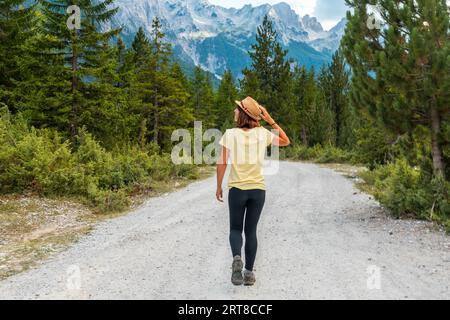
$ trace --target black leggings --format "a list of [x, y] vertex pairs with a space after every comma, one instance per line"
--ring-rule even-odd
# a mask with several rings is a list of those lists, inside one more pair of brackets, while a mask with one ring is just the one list
[[[265, 190], [260, 189], [242, 190], [232, 186], [229, 191], [228, 199], [230, 216], [230, 233], [229, 238], [233, 257], [237, 255], [241, 256], [242, 241], [242, 234], [243, 228], [245, 233], [245, 268], [250, 271], [252, 271], [256, 255], [257, 247], [257, 224], [259, 220], [261, 212], [263, 208], [265, 200]], [[245, 227], [244, 224], [244, 212], [245, 214]]]

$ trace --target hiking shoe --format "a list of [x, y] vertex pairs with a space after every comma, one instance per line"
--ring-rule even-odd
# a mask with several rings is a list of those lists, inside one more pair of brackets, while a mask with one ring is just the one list
[[243, 276], [243, 284], [247, 286], [250, 286], [254, 284], [256, 280], [256, 279], [255, 275], [253, 271], [245, 270], [244, 269]]
[[232, 271], [231, 282], [235, 285], [242, 285], [243, 283], [243, 278], [242, 274], [243, 264], [242, 260], [240, 256], [235, 256], [233, 259], [232, 267]]

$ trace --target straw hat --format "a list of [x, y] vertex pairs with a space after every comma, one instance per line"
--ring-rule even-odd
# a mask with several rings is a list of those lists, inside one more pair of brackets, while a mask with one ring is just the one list
[[260, 108], [260, 106], [258, 102], [251, 97], [248, 97], [241, 101], [235, 101], [236, 104], [249, 116], [253, 119], [256, 120], [261, 120], [260, 116], [262, 112]]

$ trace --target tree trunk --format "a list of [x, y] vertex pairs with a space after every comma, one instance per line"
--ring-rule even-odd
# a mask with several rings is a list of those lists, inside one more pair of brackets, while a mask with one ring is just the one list
[[139, 132], [139, 143], [142, 149], [145, 145], [145, 138], [147, 129], [147, 121], [144, 117], [144, 119], [142, 119]]
[[70, 127], [69, 129], [72, 143], [74, 144], [77, 133], [77, 129], [78, 103], [76, 96], [78, 89], [79, 81], [77, 73], [78, 69], [78, 54], [76, 46], [77, 35], [77, 31], [75, 29], [74, 34], [72, 48], [72, 58], [71, 56], [72, 72], [71, 88], [72, 90], [72, 106], [69, 123]]
[[441, 121], [440, 116], [437, 109], [435, 105], [433, 104], [430, 111], [431, 128], [432, 138], [432, 149], [433, 169], [436, 176], [444, 177], [444, 171], [445, 167], [444, 165], [442, 148], [439, 137], [440, 132], [441, 128]]
[[154, 121], [154, 134], [153, 141], [157, 143], [158, 143], [159, 127], [159, 117], [157, 112], [156, 110]]
[[335, 108], [336, 115], [335, 119], [336, 125], [336, 130], [335, 135], [336, 133], [335, 141], [335, 145], [336, 147], [340, 147], [340, 143], [341, 127], [341, 119], [340, 115], [341, 109], [336, 104], [336, 110]]
[[157, 93], [158, 95], [158, 91], [156, 88], [155, 92], [154, 105], [154, 114], [153, 131], [154, 135], [153, 138], [153, 142], [154, 142], [158, 143], [159, 127], [159, 121], [158, 104]]
[[160, 80], [158, 72], [159, 72], [160, 52], [160, 46], [158, 42], [158, 31], [160, 30], [156, 30], [155, 39], [154, 38], [155, 44], [155, 59], [154, 74], [155, 78], [154, 107], [154, 123], [153, 132], [154, 130], [153, 142], [157, 143], [158, 145], [159, 137], [159, 119], [158, 92], [158, 86], [157, 84]]
[[306, 130], [304, 126], [302, 126], [301, 131], [301, 138], [303, 143], [307, 148], [308, 146], [308, 142]]

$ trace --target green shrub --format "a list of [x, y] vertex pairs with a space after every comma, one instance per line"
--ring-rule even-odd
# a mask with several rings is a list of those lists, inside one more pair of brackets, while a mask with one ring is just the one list
[[194, 179], [198, 179], [199, 177], [199, 173], [195, 166], [187, 164], [182, 164], [174, 166], [173, 165], [173, 170], [172, 174], [177, 177], [181, 178]]
[[75, 150], [72, 149], [68, 141], [64, 141], [55, 130], [28, 128], [25, 121], [19, 117], [12, 118], [8, 112], [0, 109], [0, 193], [18, 193], [26, 191], [32, 191], [42, 195], [74, 196], [83, 198], [100, 211], [115, 211], [125, 209], [128, 203], [127, 193], [136, 190], [146, 190], [153, 182], [164, 181], [177, 177], [197, 178], [197, 168], [192, 165], [177, 166], [173, 164], [169, 154], [161, 154], [158, 145], [150, 144], [142, 148], [136, 146], [115, 150], [111, 152], [106, 150], [84, 129], [80, 130]]
[[419, 168], [410, 166], [405, 159], [399, 159], [394, 162], [383, 166], [376, 167], [376, 169], [362, 173], [362, 177], [367, 184], [374, 186], [374, 196], [378, 200], [397, 217], [406, 216], [436, 221], [444, 225], [450, 232], [450, 183], [443, 178], [435, 177], [431, 178], [428, 174]]
[[352, 152], [331, 146], [326, 146], [324, 147], [318, 144], [313, 147], [307, 147], [303, 145], [297, 145], [281, 149], [280, 156], [282, 159], [299, 160], [308, 160], [317, 162], [321, 163], [342, 162], [354, 162], [354, 155]]
[[356, 140], [357, 142], [355, 148], [356, 153], [355, 156], [355, 161], [359, 163], [363, 164], [367, 166], [371, 169], [375, 168], [377, 165], [386, 163], [388, 156], [391, 152], [391, 147], [386, 141], [386, 132], [378, 127], [374, 124], [368, 125], [355, 130]]
[[281, 159], [300, 160], [308, 160], [305, 153], [307, 152], [308, 148], [307, 148], [302, 145], [293, 145], [295, 146], [290, 146], [285, 148], [281, 148], [280, 151], [280, 157]]
[[100, 212], [113, 212], [120, 211], [126, 209], [129, 205], [129, 200], [126, 193], [123, 189], [112, 191], [114, 190], [104, 190], [98, 189], [95, 184], [89, 184], [87, 191], [87, 198], [92, 205]]
[[387, 165], [388, 175], [383, 179], [379, 179], [375, 181], [375, 186], [377, 190], [376, 196], [384, 205], [390, 209], [393, 214], [397, 217], [406, 214], [411, 214], [418, 217], [421, 217], [423, 204], [426, 200], [422, 198], [419, 192], [420, 188], [420, 172], [417, 168], [410, 167], [406, 160], [397, 160], [395, 163]]
[[[52, 187], [50, 181], [53, 177], [59, 180], [64, 180], [61, 176], [73, 163], [68, 144], [61, 142], [58, 136], [46, 130], [39, 130], [31, 129], [27, 135], [20, 135], [3, 139], [1, 137], [5, 138], [6, 134], [0, 134], [0, 192], [19, 192], [25, 189], [30, 188], [36, 191], [44, 190], [48, 187]], [[0, 130], [5, 129], [9, 129], [2, 126]]]
[[350, 152], [342, 149], [329, 146], [324, 148], [319, 152], [317, 156], [316, 161], [320, 163], [332, 163], [330, 162], [339, 163], [352, 162], [353, 160], [354, 155]]
[[437, 221], [441, 223], [445, 226], [447, 231], [450, 233], [450, 183], [441, 177], [434, 177], [431, 181], [430, 188], [426, 189], [425, 187], [421, 188], [426, 192], [424, 192], [428, 199], [428, 203], [432, 204], [429, 210], [429, 219]]

